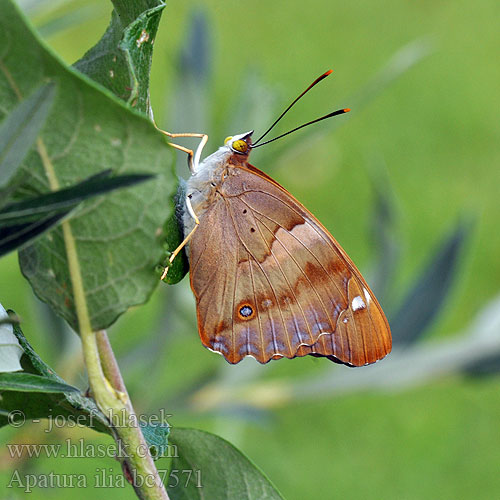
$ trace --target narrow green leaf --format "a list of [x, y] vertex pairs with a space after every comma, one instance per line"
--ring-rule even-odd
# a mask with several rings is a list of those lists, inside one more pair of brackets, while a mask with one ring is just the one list
[[[0, 113], [10, 111], [18, 102], [17, 94], [29, 95], [48, 79], [56, 83], [58, 90], [48, 121], [51, 125], [42, 130], [37, 148], [31, 151], [11, 183], [22, 180], [14, 195], [17, 200], [65, 188], [103, 170], [111, 169], [114, 175], [156, 173], [155, 181], [112, 193], [108, 196], [84, 201], [78, 212], [68, 223], [75, 242], [80, 265], [86, 302], [94, 329], [106, 328], [131, 306], [145, 302], [160, 281], [155, 269], [163, 257], [164, 226], [172, 211], [169, 199], [175, 191], [177, 183], [173, 168], [171, 148], [167, 147], [164, 138], [147, 118], [131, 109], [109, 92], [60, 61], [28, 27], [23, 17], [10, 0], [0, 1], [0, 46], [5, 47], [0, 70], [6, 83], [0, 90]], [[20, 262], [23, 273], [40, 299], [47, 303], [74, 328], [78, 330], [64, 237], [61, 228], [57, 227], [38, 238], [20, 252]]]
[[[185, 29], [183, 39], [179, 45], [179, 51], [175, 59], [176, 75], [174, 92], [169, 92], [171, 97], [166, 104], [165, 115], [170, 116], [177, 130], [192, 130], [196, 132], [201, 132], [207, 129], [209, 123], [219, 120], [210, 120], [210, 112], [218, 113], [220, 110], [212, 110], [213, 101], [207, 92], [210, 86], [206, 84], [213, 71], [213, 60], [211, 48], [213, 35], [210, 29], [211, 24], [203, 8], [196, 7], [192, 12], [188, 24]], [[176, 164], [186, 172], [186, 159], [179, 155]], [[209, 141], [207, 151], [219, 146], [220, 137], [216, 142], [216, 146], [211, 146]], [[231, 106], [231, 116], [235, 106]], [[219, 135], [212, 130], [214, 137]], [[252, 108], [256, 108], [254, 100]]]
[[14, 250], [21, 248], [26, 244], [53, 227], [71, 211], [69, 210], [64, 210], [49, 215], [40, 217], [36, 220], [29, 221], [19, 224], [15, 224], [7, 226], [0, 225], [0, 257]]
[[[177, 446], [177, 457], [172, 460], [171, 470], [177, 469], [179, 482], [175, 486], [170, 476], [168, 491], [171, 500], [199, 500], [206, 499], [229, 500], [239, 499], [252, 500], [279, 500], [284, 499], [268, 479], [254, 464], [232, 445], [220, 437], [200, 430], [177, 428], [173, 428], [169, 438], [170, 443]], [[189, 477], [184, 471], [191, 471]]]
[[41, 215], [45, 215], [55, 211], [73, 208], [82, 201], [117, 189], [134, 185], [153, 178], [153, 175], [143, 174], [134, 175], [134, 174], [109, 177], [112, 173], [111, 169], [103, 172], [90, 177], [90, 178], [74, 186], [20, 202], [10, 204], [4, 207], [0, 212], [0, 228], [5, 224], [22, 221], [31, 220], [37, 216]]
[[476, 377], [493, 375], [494, 374], [498, 374], [500, 371], [500, 356], [496, 354], [491, 355], [491, 356], [476, 362], [471, 363], [464, 371], [467, 375]]
[[374, 261], [371, 266], [372, 271], [370, 285], [382, 306], [387, 306], [386, 298], [391, 284], [393, 282], [400, 256], [401, 248], [396, 229], [397, 212], [390, 180], [385, 172], [385, 165], [379, 161], [369, 170], [369, 177], [371, 182], [374, 202], [370, 224], [370, 234], [375, 251]]
[[[37, 354], [29, 343], [24, 335], [19, 323], [13, 323], [14, 333], [24, 351], [25, 358], [23, 358], [24, 363], [23, 367], [26, 372], [37, 374], [54, 380], [61, 383], [65, 383], [64, 380], [57, 376], [52, 368], [49, 367]], [[17, 318], [15, 312], [11, 310], [6, 310], [10, 317]]]
[[28, 97], [15, 106], [0, 125], [0, 189], [6, 186], [32, 146], [45, 122], [54, 100], [56, 89], [52, 82], [41, 86]]
[[459, 223], [452, 233], [442, 243], [440, 247], [423, 268], [422, 272], [417, 278], [396, 312], [389, 320], [391, 327], [394, 345], [407, 345], [416, 341], [442, 309], [444, 303], [449, 294], [452, 282], [456, 274], [459, 257], [467, 237], [471, 231], [471, 223], [469, 221]]
[[[85, 23], [90, 23], [97, 22], [102, 14], [99, 4], [90, 2], [90, 4], [78, 6], [73, 3], [71, 10], [60, 9], [56, 6], [49, 16], [44, 15], [42, 20], [37, 23], [37, 29], [41, 36], [45, 39], [59, 35], [60, 33], [71, 29], [76, 26], [81, 26]], [[41, 17], [36, 15], [36, 7], [32, 15], [26, 3], [23, 3], [23, 10], [28, 13], [29, 17]], [[37, 7], [41, 3], [36, 1]]]
[[139, 175], [126, 175], [110, 178], [111, 170], [106, 171], [95, 175], [73, 187], [8, 205], [0, 211], [0, 256], [19, 248], [54, 226], [83, 200], [117, 189], [133, 185], [151, 179], [152, 175], [145, 174]]
[[10, 391], [27, 392], [53, 393], [76, 392], [80, 391], [76, 388], [67, 384], [58, 382], [46, 377], [23, 372], [13, 372], [9, 373], [0, 373], [0, 390]]
[[19, 248], [54, 226], [83, 200], [120, 188], [130, 186], [151, 179], [152, 175], [126, 175], [105, 179], [112, 172], [108, 170], [89, 179], [73, 187], [6, 206], [0, 212], [0, 256]]
[[204, 8], [198, 7], [192, 11], [191, 17], [184, 41], [180, 46], [178, 65], [182, 80], [185, 84], [189, 80], [196, 82], [201, 90], [209, 79], [212, 72], [212, 64], [213, 58], [211, 50], [212, 40], [211, 41], [212, 34], [210, 30], [211, 23]]
[[[52, 392], [33, 390], [27, 398], [25, 390], [8, 390], [2, 389], [0, 403], [0, 427], [9, 424], [9, 412], [15, 411], [22, 413], [23, 418], [27, 419], [63, 417], [70, 425], [75, 423], [90, 427], [97, 431], [112, 434], [107, 419], [97, 407], [93, 400], [84, 396], [81, 392], [70, 386], [49, 367], [37, 354], [26, 339], [19, 324], [14, 324], [14, 333], [24, 351], [21, 362], [25, 374], [31, 374], [37, 376], [47, 384], [52, 383], [54, 388], [58, 386], [68, 388], [61, 391]], [[7, 311], [11, 317], [15, 317], [14, 311]]]

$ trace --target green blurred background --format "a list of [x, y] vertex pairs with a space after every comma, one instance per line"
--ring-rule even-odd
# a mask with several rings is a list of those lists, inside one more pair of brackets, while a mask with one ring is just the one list
[[[420, 304], [412, 313], [411, 325], [423, 323], [410, 342], [402, 342], [390, 357], [375, 366], [353, 370], [316, 359], [283, 360], [262, 366], [249, 359], [234, 367], [202, 347], [197, 334], [194, 304], [187, 279], [172, 288], [162, 284], [148, 304], [130, 311], [109, 330], [129, 392], [139, 413], [171, 412], [170, 424], [210, 430], [231, 441], [263, 469], [286, 498], [419, 499], [500, 498], [500, 416], [499, 337], [500, 248], [499, 213], [500, 158], [498, 32], [499, 3], [492, 0], [441, 2], [350, 2], [315, 0], [307, 2], [227, 1], [185, 2], [169, 0], [155, 44], [151, 93], [156, 122], [169, 131], [208, 132], [207, 155], [227, 136], [253, 129], [263, 131], [290, 101], [327, 68], [335, 72], [296, 106], [280, 127], [281, 132], [340, 107], [351, 107], [352, 112], [257, 150], [251, 162], [274, 177], [310, 209], [335, 236], [368, 278], [401, 336], [408, 330], [403, 305]], [[1, 303], [22, 316], [24, 333], [43, 358], [70, 382], [86, 388], [78, 338], [37, 301], [19, 271], [15, 254], [0, 260]], [[97, 42], [109, 21], [111, 5], [101, 1], [27, 1], [20, 3], [46, 41], [70, 64]], [[5, 448], [0, 451], [1, 480], [8, 482], [14, 467], [29, 473], [87, 473], [91, 478], [97, 469], [120, 470], [110, 458], [12, 460]], [[79, 428], [41, 434], [41, 426], [27, 425], [20, 430], [2, 429], [2, 441], [26, 443], [77, 441], [110, 443], [109, 438]], [[432, 262], [446, 275], [451, 286], [416, 286]], [[79, 489], [36, 490], [34, 498], [84, 498], [89, 494]], [[460, 227], [455, 252], [439, 260], [439, 251]], [[108, 498], [135, 498], [130, 488], [101, 491]], [[24, 493], [6, 489], [6, 498], [24, 498]], [[179, 173], [188, 175], [184, 158], [179, 157]], [[430, 309], [429, 321], [414, 316]]]

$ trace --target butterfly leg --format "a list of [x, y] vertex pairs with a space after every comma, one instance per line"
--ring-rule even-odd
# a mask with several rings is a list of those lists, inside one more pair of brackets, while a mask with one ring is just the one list
[[173, 261], [178, 254], [185, 246], [189, 241], [198, 227], [200, 222], [194, 211], [192, 207], [191, 200], [192, 195], [188, 194], [186, 197], [186, 205], [189, 213], [193, 219], [195, 223], [193, 228], [180, 244], [174, 251], [169, 258], [169, 264], [165, 268], [161, 277], [161, 281], [167, 276], [168, 270]]
[[175, 148], [186, 153], [188, 156], [188, 164], [191, 174], [195, 174], [198, 169], [202, 151], [204, 148], [208, 140], [208, 135], [200, 133], [170, 133], [161, 129], [155, 124], [155, 126], [161, 133], [170, 138], [187, 137], [202, 138], [195, 152], [190, 149], [174, 143], [169, 142], [170, 145]]

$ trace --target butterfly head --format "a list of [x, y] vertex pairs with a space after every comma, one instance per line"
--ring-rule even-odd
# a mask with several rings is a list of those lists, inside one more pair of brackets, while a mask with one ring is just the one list
[[228, 148], [232, 153], [243, 156], [248, 157], [252, 146], [252, 142], [251, 137], [254, 131], [253, 130], [246, 133], [241, 134], [233, 136], [227, 137], [224, 142], [224, 146]]

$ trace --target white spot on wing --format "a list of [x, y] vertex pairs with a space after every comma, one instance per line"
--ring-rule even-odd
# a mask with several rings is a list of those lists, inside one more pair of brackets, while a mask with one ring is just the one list
[[366, 302], [369, 306], [371, 299], [370, 295], [367, 289], [363, 287], [364, 294], [366, 299]]
[[366, 308], [366, 305], [361, 296], [356, 296], [352, 301], [352, 310], [355, 311]]

